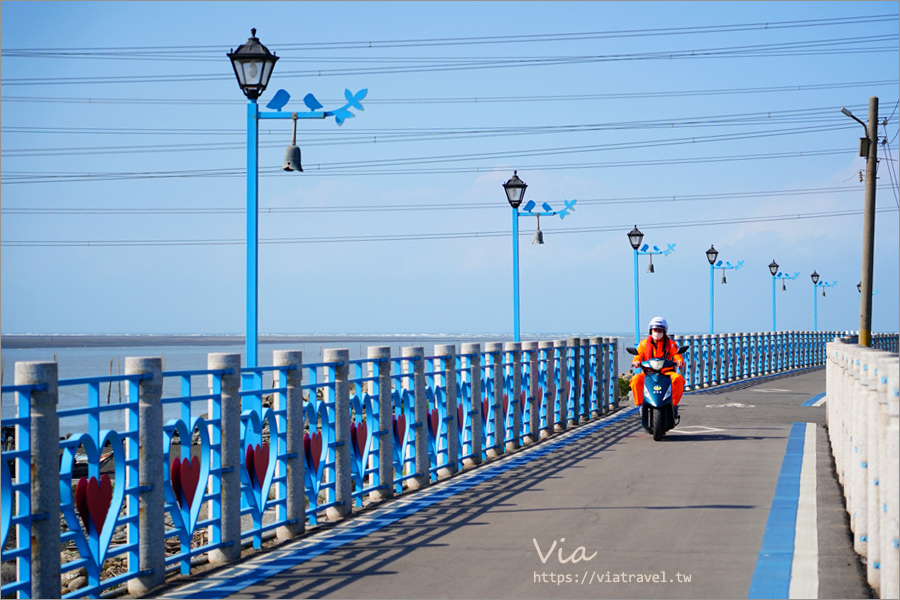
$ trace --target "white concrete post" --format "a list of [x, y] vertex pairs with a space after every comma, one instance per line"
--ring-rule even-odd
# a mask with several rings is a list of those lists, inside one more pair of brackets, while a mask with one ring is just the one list
[[450, 477], [459, 470], [459, 439], [457, 422], [458, 418], [455, 361], [456, 352], [455, 345], [435, 345], [435, 356], [444, 362], [443, 376], [445, 383], [445, 400], [447, 440], [447, 461], [437, 472], [438, 479]]
[[867, 364], [865, 385], [867, 390], [864, 396], [864, 404], [861, 408], [864, 412], [865, 422], [862, 434], [866, 436], [868, 445], [868, 454], [865, 484], [867, 488], [867, 520], [868, 528], [867, 551], [867, 579], [869, 584], [877, 593], [880, 587], [881, 548], [880, 537], [879, 516], [881, 504], [879, 496], [880, 486], [880, 462], [878, 430], [878, 406], [879, 402], [878, 385], [881, 351], [864, 349], [863, 354]]
[[416, 476], [408, 480], [407, 484], [410, 489], [419, 489], [428, 485], [430, 480], [430, 460], [428, 452], [428, 438], [427, 427], [428, 411], [424, 370], [424, 347], [403, 347], [401, 353], [401, 357], [415, 359], [405, 362], [404, 368], [406, 373], [413, 372], [414, 413], [414, 423], [408, 425], [414, 433], [415, 462]]
[[469, 416], [472, 430], [471, 447], [472, 456], [464, 459], [463, 463], [467, 468], [482, 463], [483, 441], [481, 401], [483, 396], [481, 370], [481, 348], [479, 343], [462, 343], [461, 348], [461, 354], [467, 355], [467, 367], [469, 372], [471, 405], [469, 409]]
[[[240, 558], [241, 546], [241, 493], [240, 470], [242, 464], [240, 430], [241, 399], [240, 395], [241, 377], [241, 356], [237, 354], [211, 353], [208, 357], [208, 370], [232, 370], [233, 374], [221, 376], [221, 413], [220, 418], [221, 442], [221, 464], [222, 472], [220, 476], [221, 498], [220, 541], [225, 545], [209, 552], [209, 562], [214, 565], [232, 562]], [[209, 539], [215, 541], [213, 527], [208, 530]], [[209, 401], [209, 414], [213, 416], [213, 402]]]
[[881, 598], [900, 598], [900, 549], [897, 544], [900, 537], [900, 475], [900, 364], [895, 354], [883, 360], [887, 365], [882, 374], [886, 376], [886, 399], [884, 403], [885, 421], [883, 438], [885, 442], [881, 449], [882, 457], [882, 472], [886, 475], [880, 482], [883, 501], [881, 509], [882, 543], [882, 551]]
[[[139, 495], [138, 551], [140, 569], [149, 574], [130, 579], [127, 584], [129, 594], [142, 595], [165, 582], [165, 551], [164, 528], [160, 526], [165, 516], [165, 501], [163, 483], [163, 459], [162, 368], [162, 358], [125, 358], [125, 375], [148, 374], [152, 377], [139, 382], [139, 403], [138, 407], [139, 429], [138, 441], [139, 483], [142, 489]], [[181, 444], [191, 444], [189, 440], [182, 440]], [[136, 457], [129, 456], [130, 461]]]
[[[31, 514], [42, 517], [31, 522], [31, 598], [59, 598], [61, 589], [60, 548], [60, 466], [58, 402], [58, 367], [56, 362], [15, 362], [14, 385], [47, 385], [47, 391], [35, 391], [30, 394], [30, 440]], [[25, 436], [16, 435], [16, 450], [27, 450], [19, 445]], [[26, 577], [26, 573], [20, 573], [20, 577]]]
[[284, 399], [286, 414], [286, 451], [290, 457], [285, 460], [286, 492], [286, 517], [289, 524], [276, 528], [276, 535], [279, 540], [286, 540], [305, 532], [305, 462], [303, 438], [304, 431], [302, 383], [302, 351], [273, 351], [273, 365], [295, 367], [286, 373], [286, 381], [281, 381], [281, 372], [276, 371], [278, 378], [277, 387], [287, 387]]
[[350, 421], [349, 382], [349, 349], [325, 349], [323, 353], [323, 360], [327, 363], [339, 363], [334, 369], [334, 382], [335, 474], [335, 497], [336, 505], [328, 508], [325, 513], [331, 521], [342, 519], [352, 513], [352, 489]]
[[490, 354], [493, 368], [494, 398], [487, 400], [492, 403], [494, 437], [490, 446], [486, 445], [486, 457], [491, 458], [499, 456], [503, 453], [505, 436], [505, 430], [502, 412], [503, 384], [503, 359], [502, 354], [503, 344], [496, 342], [488, 342], [485, 347], [486, 353]]
[[[511, 342], [505, 344], [505, 352], [510, 353], [512, 365], [510, 366], [512, 377], [512, 388], [509, 394], [509, 405], [513, 407], [513, 422], [512, 433], [510, 437], [506, 438], [505, 451], [512, 451], [518, 449], [520, 445], [521, 426], [522, 420], [520, 396], [521, 392], [521, 343]], [[505, 430], [506, 415], [504, 413], [504, 432]]]
[[593, 388], [590, 392], [596, 399], [596, 409], [590, 411], [590, 417], [595, 418], [601, 416], [605, 411], [607, 405], [605, 388], [604, 371], [603, 367], [605, 352], [604, 337], [590, 337], [590, 350], [591, 354], [594, 358], [594, 369], [592, 373], [594, 383]]
[[539, 438], [544, 439], [550, 436], [554, 430], [553, 417], [554, 413], [553, 400], [555, 396], [554, 361], [554, 356], [553, 343], [549, 341], [539, 341], [538, 345], [539, 351], [539, 356], [545, 357], [544, 378], [545, 376], [544, 387], [542, 397], [537, 399], [539, 407], [544, 406], [546, 413], [546, 423], [544, 427], [540, 429]]
[[574, 427], [578, 424], [581, 393], [580, 350], [580, 338], [574, 337], [566, 340], [567, 349], [565, 353], [566, 359], [566, 370], [568, 381], [568, 392], [566, 400], [566, 409], [567, 417], [565, 422], [568, 428]]
[[554, 355], [559, 382], [556, 391], [556, 397], [559, 408], [559, 415], [558, 419], [554, 424], [554, 431], [565, 431], [568, 420], [568, 399], [569, 395], [568, 378], [568, 361], [567, 344], [566, 340], [554, 340]]
[[529, 432], [524, 438], [524, 444], [531, 444], [539, 440], [539, 418], [540, 400], [538, 396], [539, 383], [538, 378], [538, 342], [531, 341], [529, 342], [522, 342], [522, 350], [528, 353], [529, 385], [528, 390], [526, 390], [526, 405], [529, 418]]
[[391, 375], [391, 356], [390, 347], [386, 346], [379, 347], [368, 347], [367, 358], [378, 362], [371, 365], [371, 376], [378, 376], [378, 430], [373, 437], [377, 440], [379, 461], [378, 468], [378, 488], [370, 493], [370, 498], [376, 501], [385, 500], [393, 497], [394, 487], [393, 442], [393, 421]]

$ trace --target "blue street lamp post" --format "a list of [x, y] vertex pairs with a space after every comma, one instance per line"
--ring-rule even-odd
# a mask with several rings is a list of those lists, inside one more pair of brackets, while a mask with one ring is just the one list
[[[334, 116], [337, 124], [341, 125], [345, 119], [355, 116], [348, 110], [351, 106], [363, 111], [360, 101], [365, 97], [367, 89], [352, 95], [348, 89], [344, 93], [348, 102], [344, 107], [331, 111], [315, 112], [321, 106], [311, 94], [304, 98], [305, 103], [313, 112], [280, 112], [291, 96], [283, 90], [279, 90], [267, 107], [276, 108], [278, 112], [260, 112], [257, 101], [267, 86], [278, 58], [259, 42], [254, 28], [248, 41], [227, 55], [231, 61], [239, 86], [247, 98], [247, 169], [246, 182], [247, 210], [246, 233], [246, 367], [258, 367], [258, 148], [258, 123], [260, 119], [293, 119], [296, 134], [296, 119], [323, 119]], [[288, 148], [283, 169], [287, 171], [301, 171], [299, 150], [294, 143]]]
[[655, 273], [652, 257], [655, 254], [666, 256], [674, 250], [675, 244], [668, 244], [667, 249], [663, 251], [656, 246], [651, 249], [648, 244], [641, 245], [644, 235], [636, 226], [627, 234], [630, 244], [634, 251], [634, 305], [635, 327], [635, 346], [639, 344], [641, 338], [640, 334], [639, 299], [638, 264], [638, 255], [646, 255], [650, 257], [648, 268], [649, 273]]
[[520, 342], [520, 312], [519, 289], [519, 241], [518, 222], [520, 216], [535, 216], [538, 220], [533, 244], [543, 245], [543, 234], [540, 228], [540, 216], [558, 216], [563, 220], [570, 212], [574, 212], [574, 206], [578, 200], [564, 201], [565, 208], [555, 212], [547, 203], [543, 203], [544, 212], [533, 212], [534, 202], [530, 200], [523, 208], [523, 212], [519, 211], [527, 185], [517, 175], [517, 170], [514, 174], [503, 186], [509, 203], [512, 209], [513, 263], [513, 300], [514, 342]]
[[817, 331], [817, 296], [818, 298], [817, 290], [820, 286], [822, 289], [822, 296], [825, 297], [825, 288], [830, 287], [834, 287], [838, 281], [834, 281], [830, 283], [819, 281], [820, 275], [814, 270], [810, 277], [814, 285], [814, 331]]
[[713, 284], [714, 271], [717, 267], [722, 269], [722, 277], [721, 284], [727, 283], [725, 275], [725, 270], [732, 269], [736, 270], [742, 267], [743, 261], [739, 261], [735, 266], [729, 262], [717, 261], [718, 252], [712, 244], [710, 248], [705, 254], [710, 265], [710, 335], [714, 334], [714, 282]]
[[792, 276], [779, 272], [779, 266], [774, 260], [768, 265], [772, 278], [772, 332], [776, 331], [776, 315], [775, 292], [775, 279], [782, 279], [782, 290], [785, 291], [786, 289], [785, 281], [796, 279], [800, 273], [796, 273]]
[[709, 325], [710, 335], [714, 334], [714, 285], [713, 281], [714, 273], [714, 264], [718, 255], [718, 253], [712, 244], [710, 249], [705, 252], [710, 266], [710, 320]]

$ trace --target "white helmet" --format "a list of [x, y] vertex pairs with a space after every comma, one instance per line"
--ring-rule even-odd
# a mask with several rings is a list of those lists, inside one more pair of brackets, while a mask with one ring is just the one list
[[654, 317], [650, 322], [648, 327], [648, 331], [652, 331], [654, 329], [661, 329], [667, 333], [668, 325], [665, 319], [661, 317]]

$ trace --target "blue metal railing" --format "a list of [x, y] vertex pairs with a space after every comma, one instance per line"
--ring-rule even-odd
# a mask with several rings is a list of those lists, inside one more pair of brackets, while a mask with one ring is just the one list
[[[34, 522], [63, 518], [67, 528], [56, 540], [74, 545], [76, 558], [59, 565], [64, 574], [84, 566], [88, 582], [64, 597], [97, 596], [117, 586], [160, 575], [158, 567], [142, 565], [147, 540], [138, 505], [155, 493], [172, 523], [156, 530], [161, 543], [148, 551], [159, 556], [162, 569], [190, 573], [192, 562], [247, 542], [257, 547], [275, 530], [296, 532], [318, 523], [319, 516], [332, 508], [344, 516], [374, 493], [401, 493], [417, 479], [420, 485], [506, 451], [507, 444], [520, 445], [613, 409], [618, 403], [617, 343], [613, 338], [575, 339], [500, 351], [497, 346], [469, 354], [448, 353], [425, 357], [423, 351], [415, 356], [260, 367], [235, 372], [229, 369], [161, 372], [162, 379], [181, 383], [177, 394], [143, 391], [154, 381], [152, 373], [41, 382], [36, 385], [3, 386], [2, 393], [16, 396], [17, 416], [3, 422], [14, 431], [17, 448], [1, 453], [3, 561], [16, 561], [17, 577], [2, 586], [2, 596], [32, 597], [36, 580], [31, 559]], [[677, 343], [686, 345], [686, 389], [699, 389], [740, 379], [821, 365], [834, 332], [779, 332], [676, 337]], [[58, 387], [83, 389], [86, 406], [56, 411], [54, 418], [85, 422], [83, 432], [62, 441], [33, 446], [33, 396], [55, 392]], [[59, 483], [59, 514], [34, 513], [32, 472]], [[145, 481], [139, 457], [139, 435], [150, 435], [161, 441], [163, 465], [158, 480]], [[124, 381], [128, 390], [126, 403], [100, 405], [100, 385]], [[32, 470], [36, 455], [48, 452], [63, 457], [55, 474]], [[224, 458], [230, 430], [240, 437], [236, 461], [226, 464]], [[102, 570], [106, 559], [123, 560], [125, 572], [108, 578]], [[897, 351], [898, 336], [873, 336], [876, 348]], [[235, 534], [225, 533], [226, 515], [249, 516]], [[237, 481], [236, 493], [228, 500], [224, 492], [226, 480]], [[112, 416], [121, 417], [122, 427], [102, 429]], [[203, 390], [194, 390], [196, 377], [208, 381]], [[166, 552], [165, 540], [175, 538], [179, 543]], [[338, 418], [350, 425], [338, 435]], [[164, 407], [177, 415], [163, 422]], [[157, 412], [143, 412], [153, 402], [159, 404]], [[295, 472], [299, 487], [291, 488]]]

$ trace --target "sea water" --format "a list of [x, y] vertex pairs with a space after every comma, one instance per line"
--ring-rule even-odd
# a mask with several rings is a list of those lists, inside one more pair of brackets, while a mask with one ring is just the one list
[[[209, 353], [239, 353], [244, 364], [244, 348], [241, 337], [233, 343], [222, 343], [220, 337], [214, 342], [205, 341], [202, 335], [185, 342], [183, 337], [176, 344], [167, 344], [165, 336], [154, 336], [152, 343], [141, 345], [141, 336], [137, 336], [126, 345], [101, 346], [103, 338], [91, 337], [89, 346], [73, 346], [79, 341], [67, 336], [54, 336], [60, 345], [54, 348], [48, 336], [35, 336], [35, 347], [11, 347], [3, 339], [2, 360], [2, 385], [14, 384], [14, 364], [21, 361], [58, 362], [59, 380], [125, 374], [125, 357], [158, 357], [162, 359], [164, 372], [206, 370]], [[399, 357], [404, 346], [423, 346], [426, 357], [433, 355], [435, 345], [446, 344], [477, 343], [508, 341], [501, 335], [479, 334], [434, 334], [436, 335], [330, 336], [325, 340], [312, 338], [308, 341], [259, 342], [258, 353], [260, 366], [272, 366], [275, 350], [300, 350], [305, 364], [323, 362], [324, 349], [343, 348], [348, 349], [351, 360], [366, 358], [368, 346], [388, 346], [392, 357]], [[88, 385], [59, 387], [59, 410], [85, 407], [88, 402]], [[125, 401], [127, 396], [127, 382], [102, 382], [99, 389], [100, 405], [114, 405]], [[86, 416], [61, 419], [60, 434], [86, 430]], [[120, 428], [124, 426], [124, 411], [112, 411], [101, 416], [101, 428]], [[163, 399], [181, 396], [181, 377], [165, 377], [163, 387]], [[3, 394], [0, 417], [4, 420], [15, 416], [15, 394]], [[192, 395], [208, 394], [208, 377], [195, 375], [191, 380]], [[633, 336], [619, 335], [619, 370], [623, 371], [628, 363], [624, 354], [625, 344], [633, 344]], [[181, 412], [179, 406], [170, 404], [164, 407], [164, 419], [177, 418]], [[207, 413], [207, 402], [195, 402], [192, 406], [192, 417]], [[540, 340], [565, 339], [574, 334], [548, 334]], [[263, 385], [270, 385], [272, 374], [267, 374]]]

